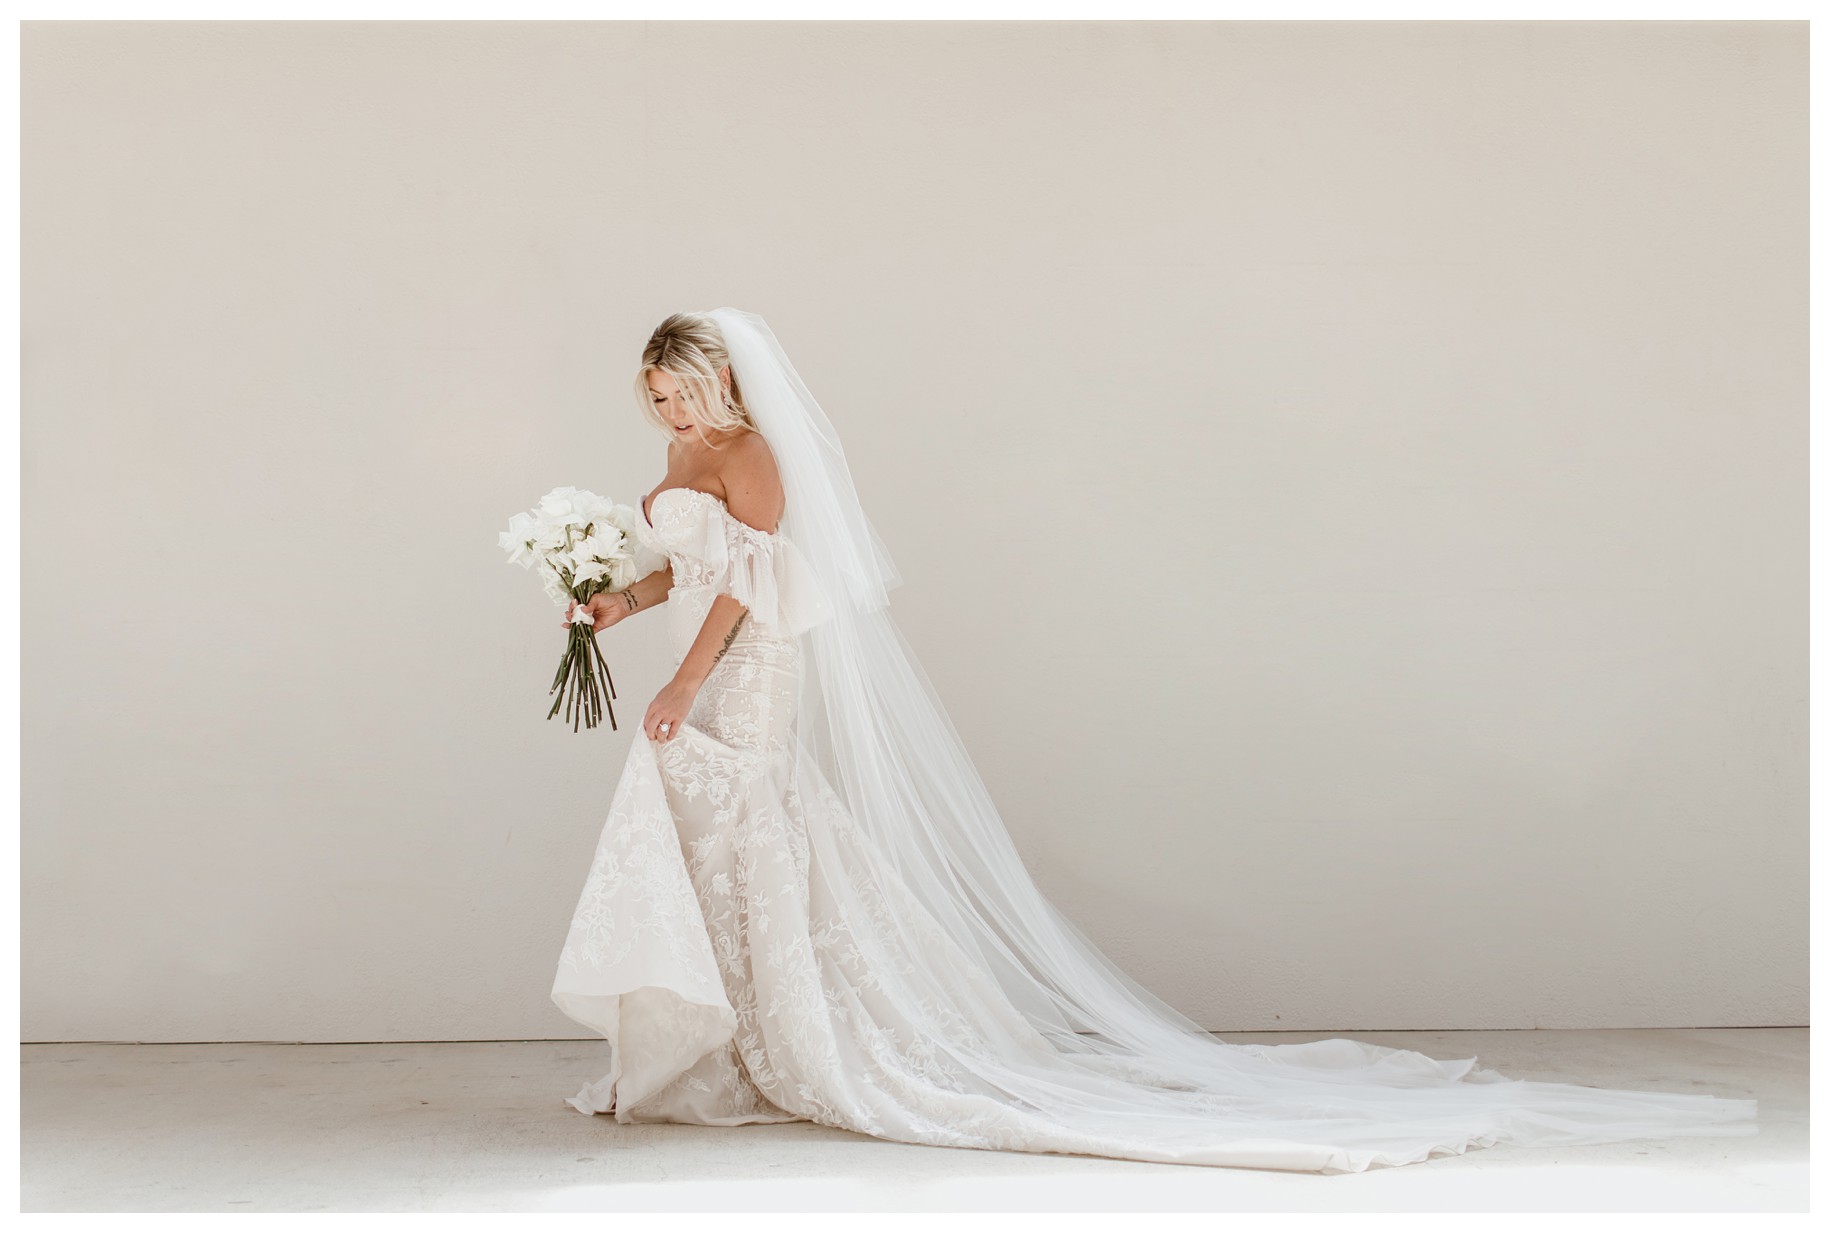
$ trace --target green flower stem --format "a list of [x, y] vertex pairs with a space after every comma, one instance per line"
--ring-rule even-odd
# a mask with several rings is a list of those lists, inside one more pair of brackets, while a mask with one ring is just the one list
[[603, 704], [608, 711], [613, 731], [617, 730], [613, 702], [616, 695], [607, 660], [593, 633], [589, 644], [593, 655], [595, 673], [600, 674], [607, 698]]
[[577, 648], [576, 625], [569, 635], [567, 654], [567, 674], [564, 695], [565, 699], [564, 716], [568, 721], [574, 718], [577, 695], [577, 681], [576, 660]]
[[[603, 654], [594, 634], [590, 643], [595, 656], [595, 667], [597, 672], [601, 674], [609, 699], [614, 700], [616, 696], [614, 684], [609, 668], [607, 659]], [[617, 730], [613, 702], [607, 702], [606, 706], [609, 711], [613, 731]]]
[[[593, 681], [590, 669], [589, 632], [579, 640], [579, 652], [577, 668], [580, 683], [581, 701], [581, 708], [587, 728], [594, 727], [598, 710]], [[588, 628], [581, 625], [580, 630]]]

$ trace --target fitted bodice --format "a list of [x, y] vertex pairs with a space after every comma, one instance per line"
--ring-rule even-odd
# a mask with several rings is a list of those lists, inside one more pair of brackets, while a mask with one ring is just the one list
[[749, 617], [737, 640], [791, 641], [832, 613], [823, 588], [792, 542], [781, 532], [764, 532], [737, 519], [718, 496], [692, 487], [663, 488], [649, 499], [646, 521], [638, 523], [638, 537], [646, 548], [667, 558], [673, 569], [673, 586], [669, 594], [671, 640], [678, 658], [689, 649], [717, 593], [730, 594], [748, 607]]
[[730, 558], [732, 546], [765, 553], [772, 552], [782, 536], [752, 527], [736, 518], [720, 498], [700, 489], [678, 486], [663, 489], [649, 499], [644, 527], [653, 546], [668, 557], [673, 567], [675, 587], [686, 587], [715, 584], [720, 566]]

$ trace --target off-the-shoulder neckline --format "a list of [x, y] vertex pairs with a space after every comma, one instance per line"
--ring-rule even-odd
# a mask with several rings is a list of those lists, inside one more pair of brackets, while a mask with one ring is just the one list
[[680, 485], [660, 489], [646, 497], [646, 507], [639, 511], [651, 530], [655, 529], [650, 512], [656, 502], [663, 496], [671, 492], [693, 493], [709, 499], [726, 519], [749, 534], [771, 538], [776, 537], [781, 533], [764, 531], [745, 522], [732, 513], [723, 499], [707, 491], [686, 485]]

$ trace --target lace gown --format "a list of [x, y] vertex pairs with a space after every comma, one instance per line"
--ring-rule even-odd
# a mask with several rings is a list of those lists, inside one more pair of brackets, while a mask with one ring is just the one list
[[[807, 1120], [902, 1142], [1335, 1173], [1410, 1162], [1496, 1143], [1574, 1143], [1681, 1134], [1750, 1134], [1755, 1101], [1515, 1081], [1475, 1064], [1343, 1039], [1280, 1046], [1222, 1045], [1242, 1076], [1238, 1094], [1200, 1090], [1118, 1059], [1064, 1054], [1034, 1027], [897, 879], [792, 732], [803, 647], [793, 630], [808, 618], [791, 542], [743, 524], [711, 493], [670, 487], [651, 499], [643, 547], [671, 559], [675, 581], [664, 609], [675, 663], [691, 648], [716, 594], [732, 593], [751, 613], [702, 686], [679, 733], [663, 743], [635, 734], [561, 952], [551, 996], [559, 1009], [609, 1042], [609, 1070], [566, 1102], [584, 1114], [612, 1113], [617, 1121], [722, 1125]], [[1075, 1098], [1043, 1107], [1023, 1097], [1030, 1080]], [[1138, 1084], [1135, 1101], [1112, 1100], [1114, 1075]]]

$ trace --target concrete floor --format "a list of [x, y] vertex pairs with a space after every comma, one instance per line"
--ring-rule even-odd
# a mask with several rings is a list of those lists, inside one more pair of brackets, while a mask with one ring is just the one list
[[561, 1102], [608, 1067], [602, 1041], [375, 1044], [39, 1044], [21, 1048], [22, 1212], [60, 1211], [923, 1211], [1808, 1211], [1808, 1029], [1227, 1033], [1227, 1041], [1279, 1043], [1342, 1035], [1455, 1059], [1474, 1055], [1512, 1077], [1755, 1097], [1763, 1103], [1757, 1136], [1678, 1139], [1559, 1149], [1489, 1148], [1412, 1165], [1335, 1176], [899, 1145], [808, 1124], [730, 1128], [625, 1125], [579, 1114]]

